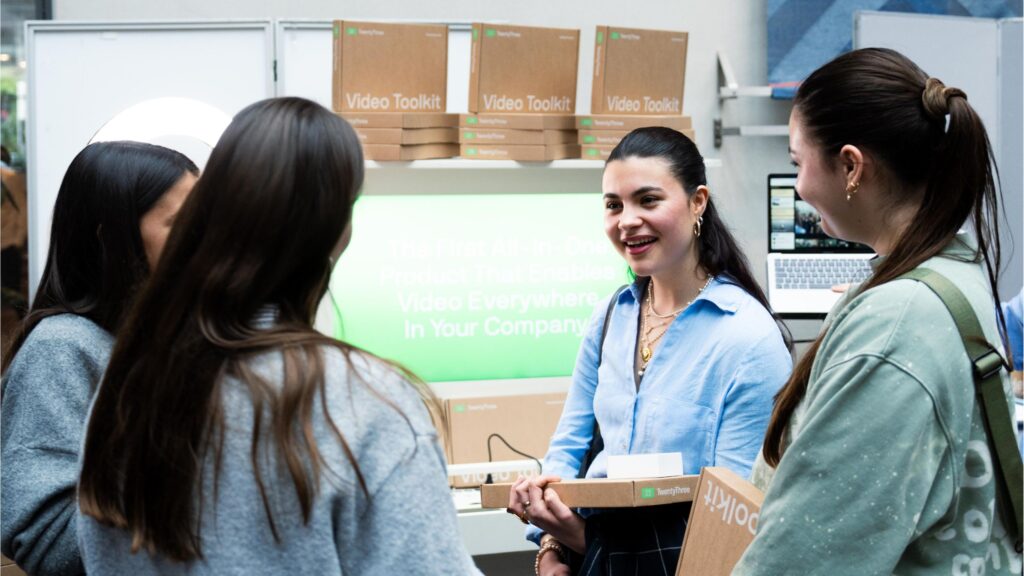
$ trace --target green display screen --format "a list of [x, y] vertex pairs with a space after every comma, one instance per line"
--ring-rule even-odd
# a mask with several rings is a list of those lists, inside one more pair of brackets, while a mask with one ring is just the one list
[[330, 288], [336, 303], [335, 336], [379, 355], [401, 363], [429, 382], [563, 376], [571, 374], [581, 339], [596, 305], [617, 287], [627, 282], [626, 267], [602, 231], [602, 203], [598, 194], [492, 194], [484, 195], [364, 196], [355, 205], [352, 242], [334, 269]]

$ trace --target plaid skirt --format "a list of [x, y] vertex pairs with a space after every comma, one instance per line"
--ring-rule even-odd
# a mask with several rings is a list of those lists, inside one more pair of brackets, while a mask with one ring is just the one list
[[606, 509], [587, 517], [585, 535], [586, 547], [584, 556], [574, 555], [570, 560], [571, 573], [583, 576], [659, 575], [670, 576], [675, 575], [691, 504], [687, 502], [667, 505], [622, 509]]

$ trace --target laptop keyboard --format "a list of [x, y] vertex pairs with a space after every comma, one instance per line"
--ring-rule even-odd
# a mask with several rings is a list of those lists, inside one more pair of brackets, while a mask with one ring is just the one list
[[871, 270], [868, 259], [859, 259], [843, 258], [839, 259], [817, 258], [783, 259], [775, 260], [775, 288], [782, 289], [829, 289], [835, 285], [862, 282], [871, 274]]

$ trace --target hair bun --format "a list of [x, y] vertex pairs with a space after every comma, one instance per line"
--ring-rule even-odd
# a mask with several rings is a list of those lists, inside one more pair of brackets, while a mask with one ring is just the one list
[[943, 119], [949, 112], [949, 99], [956, 97], [967, 98], [965, 93], [961, 89], [953, 87], [946, 87], [938, 78], [928, 78], [922, 93], [922, 101], [926, 112], [935, 119]]

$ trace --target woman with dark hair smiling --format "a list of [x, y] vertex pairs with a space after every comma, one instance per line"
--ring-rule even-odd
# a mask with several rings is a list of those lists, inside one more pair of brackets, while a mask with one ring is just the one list
[[62, 181], [55, 204], [46, 264], [31, 308], [3, 357], [2, 406], [0, 410], [0, 436], [2, 440], [2, 551], [32, 575], [83, 573], [76, 537], [75, 485], [78, 471], [78, 456], [88, 405], [104, 370], [113, 342], [131, 304], [158, 259], [174, 217], [196, 180], [198, 169], [188, 158], [168, 148], [133, 142], [111, 142], [91, 144], [74, 157]]
[[438, 436], [427, 410], [437, 401], [408, 373], [368, 353], [318, 333], [312, 326], [316, 308], [326, 291], [333, 264], [350, 242], [352, 210], [363, 180], [363, 158], [356, 132], [341, 118], [313, 102], [298, 97], [260, 101], [241, 111], [222, 135], [169, 240], [165, 254], [117, 342], [89, 419], [80, 481], [80, 537], [86, 570], [99, 574], [461, 574], [477, 572], [461, 540]]
[[[653, 127], [634, 130], [615, 147], [606, 164], [602, 181], [605, 234], [636, 276], [635, 282], [597, 307], [580, 349], [566, 405], [544, 461], [545, 476], [520, 479], [510, 490], [508, 510], [530, 524], [527, 537], [541, 545], [536, 562], [537, 574], [565, 574], [573, 567], [585, 574], [675, 574], [689, 503], [625, 510], [574, 511], [565, 506], [547, 483], [578, 475], [589, 447], [593, 458], [586, 477], [606, 477], [608, 456], [665, 452], [682, 453], [683, 473], [696, 474], [704, 466], [724, 466], [746, 477], [760, 447], [771, 410], [772, 397], [789, 374], [792, 362], [784, 335], [733, 236], [719, 214], [707, 184], [703, 159], [692, 140], [675, 130]], [[604, 448], [591, 444], [597, 422]]]

